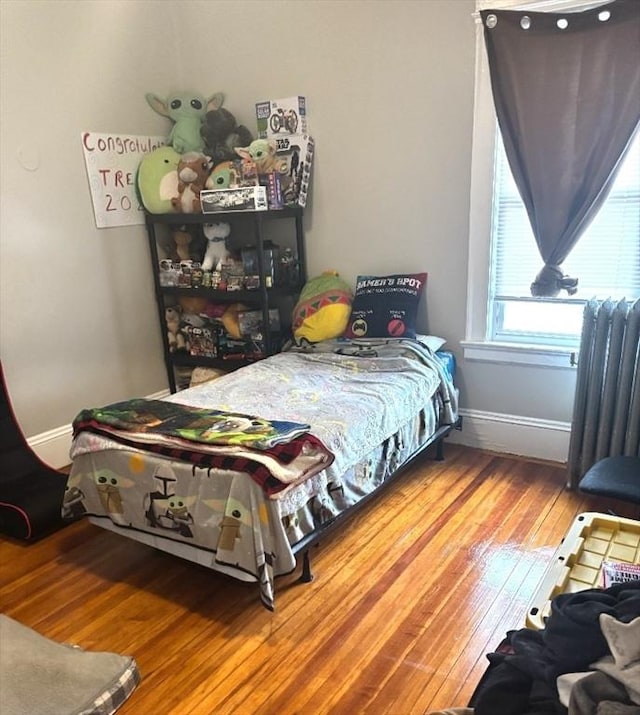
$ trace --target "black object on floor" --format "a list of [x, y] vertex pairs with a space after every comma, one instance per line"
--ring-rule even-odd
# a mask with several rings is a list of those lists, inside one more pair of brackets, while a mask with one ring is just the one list
[[578, 486], [580, 492], [640, 504], [640, 456], [615, 456], [601, 459], [592, 466], [581, 479]]
[[64, 526], [68, 523], [62, 520], [61, 513], [67, 479], [67, 475], [43, 463], [32, 450], [28, 444], [14, 415], [0, 362], [0, 532], [12, 537], [29, 541], [35, 540]]

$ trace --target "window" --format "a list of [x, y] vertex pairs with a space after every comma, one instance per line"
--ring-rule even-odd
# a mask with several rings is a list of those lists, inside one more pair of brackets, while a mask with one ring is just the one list
[[[640, 298], [640, 136], [636, 135], [607, 201], [562, 266], [566, 273], [580, 279], [576, 296], [551, 299], [531, 298], [530, 285], [542, 264], [524, 207], [510, 172], [497, 128], [482, 26], [478, 15], [476, 22], [476, 83], [472, 159], [469, 260], [466, 339], [463, 343], [465, 358], [570, 368], [569, 354], [578, 344], [584, 302], [593, 297]], [[476, 0], [477, 8], [523, 9], [554, 12], [579, 11], [602, 4], [602, 0]]]
[[563, 265], [564, 272], [579, 278], [578, 293], [570, 298], [543, 299], [531, 297], [529, 287], [542, 262], [537, 249], [526, 211], [511, 174], [501, 140], [496, 139], [491, 240], [491, 265], [489, 299], [488, 339], [503, 342], [521, 342], [555, 345], [577, 346], [582, 323], [582, 305], [590, 298], [634, 299], [640, 297], [640, 135], [637, 135], [627, 155], [606, 201]]

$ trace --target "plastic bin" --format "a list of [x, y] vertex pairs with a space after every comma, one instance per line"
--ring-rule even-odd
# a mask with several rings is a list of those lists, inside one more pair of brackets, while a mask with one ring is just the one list
[[537, 630], [544, 628], [544, 620], [550, 613], [550, 603], [554, 597], [562, 593], [572, 593], [590, 588], [603, 587], [603, 562], [608, 561], [631, 564], [640, 564], [640, 521], [633, 520], [594, 512], [586, 512], [577, 516], [556, 552], [529, 607], [526, 620], [526, 626]]

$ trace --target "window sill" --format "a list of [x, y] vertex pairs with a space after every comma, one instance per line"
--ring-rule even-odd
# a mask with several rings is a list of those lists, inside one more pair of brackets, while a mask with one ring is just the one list
[[532, 345], [475, 341], [462, 341], [464, 359], [468, 360], [501, 363], [574, 370], [575, 366], [571, 364], [571, 353], [577, 353], [575, 349], [536, 346]]

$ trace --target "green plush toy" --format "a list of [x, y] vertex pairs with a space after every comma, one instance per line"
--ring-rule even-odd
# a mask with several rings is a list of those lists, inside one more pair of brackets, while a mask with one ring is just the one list
[[224, 161], [214, 166], [213, 170], [207, 179], [205, 185], [206, 189], [225, 189], [231, 187], [234, 162], [230, 161]]
[[144, 156], [139, 166], [136, 179], [136, 183], [139, 196], [145, 208], [151, 213], [162, 214], [174, 211], [172, 199], [178, 195], [178, 166], [181, 156], [171, 146], [162, 146], [150, 152]]
[[219, 92], [206, 99], [198, 94], [190, 92], [179, 92], [171, 95], [165, 100], [150, 92], [145, 95], [147, 102], [154, 111], [163, 116], [170, 118], [174, 123], [168, 138], [168, 143], [180, 154], [191, 152], [203, 152], [205, 144], [200, 132], [203, 120], [207, 112], [221, 107], [224, 101], [224, 94]]
[[319, 276], [312, 278], [306, 283], [294, 308], [292, 326], [294, 338], [298, 340], [305, 339], [311, 342], [317, 342], [338, 337], [343, 334], [347, 326], [350, 315], [353, 296], [350, 286], [334, 271], [325, 271]]
[[256, 139], [250, 143], [247, 147], [236, 147], [235, 151], [244, 161], [250, 161], [254, 163], [259, 174], [266, 174], [274, 172], [278, 172], [282, 173], [286, 168], [286, 161], [276, 155], [277, 145], [276, 140], [270, 139]]

